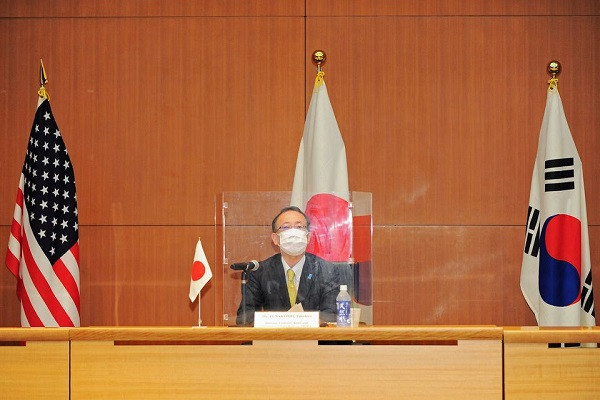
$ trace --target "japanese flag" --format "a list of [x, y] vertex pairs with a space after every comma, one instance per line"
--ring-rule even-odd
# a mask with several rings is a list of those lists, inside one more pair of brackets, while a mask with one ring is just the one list
[[200, 239], [197, 242], [191, 276], [189, 297], [192, 302], [196, 299], [205, 285], [212, 277], [212, 272], [204, 252]]
[[349, 189], [345, 145], [332, 108], [323, 76], [324, 72], [318, 72], [306, 120], [298, 154], [291, 198], [291, 204], [304, 210], [311, 222], [311, 240], [306, 250], [331, 262], [346, 262], [350, 258], [352, 221], [349, 205]]

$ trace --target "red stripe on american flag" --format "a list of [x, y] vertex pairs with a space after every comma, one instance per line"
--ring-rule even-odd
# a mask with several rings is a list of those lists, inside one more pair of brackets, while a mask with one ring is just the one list
[[24, 313], [30, 327], [42, 327], [45, 326], [37, 314], [28, 296], [22, 281], [20, 278], [17, 284], [17, 289], [23, 310]]
[[79, 267], [79, 241], [77, 241], [71, 248], [70, 250], [78, 265]]
[[26, 265], [32, 281], [38, 292], [59, 326], [63, 327], [70, 326], [74, 326], [74, 324], [58, 300], [47, 281], [40, 270], [33, 257], [29, 245], [27, 235], [24, 235], [22, 242], [23, 250], [22, 250]]
[[17, 192], [17, 196], [16, 203], [18, 205], [22, 208], [23, 208], [23, 197], [24, 197], [22, 188], [20, 187], [19, 187]]
[[19, 278], [19, 260], [9, 249], [7, 252], [5, 259], [5, 263], [7, 267], [15, 277]]
[[78, 312], [80, 312], [80, 298], [79, 289], [75, 280], [71, 273], [60, 258], [53, 266], [54, 271], [61, 282], [70, 296], [73, 300], [77, 308]]
[[[19, 274], [19, 260], [20, 254], [13, 254], [10, 247], [10, 243], [12, 242], [12, 237], [9, 241], [9, 247], [5, 259], [5, 263], [7, 267], [11, 272], [14, 276], [18, 278]], [[14, 218], [11, 225], [11, 234], [14, 239], [20, 244], [22, 235], [21, 230], [21, 223]], [[23, 191], [19, 186], [17, 193], [16, 205], [20, 208], [22, 213], [23, 205]]]
[[13, 219], [11, 227], [11, 233], [14, 238], [18, 241], [20, 242], [21, 240], [21, 224], [17, 221], [14, 219]]

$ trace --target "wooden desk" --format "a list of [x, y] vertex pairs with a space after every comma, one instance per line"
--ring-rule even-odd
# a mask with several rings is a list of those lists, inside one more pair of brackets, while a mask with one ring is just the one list
[[[374, 398], [415, 399], [502, 399], [502, 329], [495, 327], [402, 326], [398, 327], [325, 328], [309, 329], [271, 329], [219, 327], [197, 328], [140, 327], [132, 328], [80, 328], [71, 330], [71, 399], [125, 398], [130, 399], [213, 399], [307, 399], [330, 398], [359, 399]], [[349, 340], [366, 341], [387, 341], [385, 345], [318, 345], [316, 340], [339, 341]], [[249, 341], [249, 345], [230, 344], [237, 341]]]
[[505, 400], [525, 399], [566, 400], [600, 399], [600, 348], [548, 348], [548, 343], [559, 343], [564, 342], [600, 343], [600, 328], [551, 328], [524, 327], [520, 328], [505, 328], [504, 339]]
[[0, 399], [59, 399], [64, 400], [69, 398], [69, 330], [64, 328], [0, 328]]

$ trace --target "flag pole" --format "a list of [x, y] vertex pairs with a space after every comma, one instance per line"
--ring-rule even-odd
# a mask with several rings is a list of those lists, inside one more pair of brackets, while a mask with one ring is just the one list
[[49, 99], [49, 96], [46, 90], [44, 85], [49, 82], [48, 81], [47, 76], [45, 70], [42, 59], [40, 59], [40, 83], [41, 87], [39, 88], [38, 93], [39, 97], [43, 98], [44, 99]]
[[198, 325], [199, 327], [202, 326], [201, 308], [201, 293], [199, 293], [198, 296]]
[[555, 60], [553, 60], [548, 63], [547, 68], [547, 72], [551, 77], [551, 79], [547, 81], [549, 85], [548, 90], [551, 91], [557, 89], [558, 81], [558, 80], [557, 76], [560, 75], [562, 67], [561, 66], [560, 62]]
[[[201, 289], [197, 296], [198, 298], [198, 327], [200, 327], [202, 326], [201, 307]], [[202, 238], [198, 237], [198, 241], [202, 240], [200, 239]]]

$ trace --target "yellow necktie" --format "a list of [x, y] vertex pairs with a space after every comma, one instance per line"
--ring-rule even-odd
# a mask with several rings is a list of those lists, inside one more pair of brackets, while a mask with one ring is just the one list
[[288, 292], [290, 300], [290, 304], [293, 306], [295, 304], [296, 300], [297, 293], [296, 292], [296, 288], [294, 282], [295, 275], [294, 270], [290, 269], [287, 272], [287, 284]]

